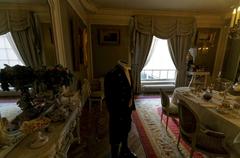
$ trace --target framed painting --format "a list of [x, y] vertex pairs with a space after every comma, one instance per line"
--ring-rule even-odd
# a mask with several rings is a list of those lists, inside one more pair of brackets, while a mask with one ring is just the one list
[[215, 35], [216, 37], [216, 31], [212, 31], [208, 30], [210, 31], [198, 31], [197, 33], [196, 44], [205, 43], [206, 43], [211, 46], [214, 45]]
[[112, 45], [116, 45], [120, 44], [120, 30], [118, 29], [100, 29], [99, 32], [99, 44], [106, 45], [104, 44]]

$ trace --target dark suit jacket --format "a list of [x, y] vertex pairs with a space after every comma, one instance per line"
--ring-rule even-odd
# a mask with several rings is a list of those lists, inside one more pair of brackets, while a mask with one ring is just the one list
[[[122, 66], [118, 65], [116, 65], [111, 71], [106, 74], [104, 82], [105, 94], [105, 98], [106, 102], [110, 115], [118, 116], [122, 116], [131, 114], [131, 111], [136, 109], [135, 108], [133, 94], [132, 88], [128, 81], [128, 80], [124, 72], [124, 70]], [[129, 107], [129, 102], [132, 98], [132, 105], [133, 106]]]

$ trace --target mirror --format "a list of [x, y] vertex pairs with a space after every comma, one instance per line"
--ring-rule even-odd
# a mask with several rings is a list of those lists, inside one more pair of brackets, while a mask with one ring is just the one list
[[223, 65], [222, 73], [222, 77], [229, 80], [233, 82], [237, 82], [238, 78], [240, 75], [240, 52], [239, 54], [240, 48], [240, 39], [228, 39], [228, 41], [225, 55]]
[[214, 68], [214, 64], [213, 64], [215, 61], [218, 43], [219, 40], [220, 30], [219, 28], [198, 28], [197, 31], [196, 39], [195, 40], [198, 51], [195, 64], [202, 70], [205, 71], [210, 72], [212, 75]]
[[[33, 0], [35, 1], [29, 0], [1, 0], [0, 5], [0, 9], [1, 15], [1, 23], [5, 23], [2, 17], [9, 16], [11, 16], [11, 13], [15, 11], [26, 11], [31, 12], [31, 17], [33, 17], [36, 27], [37, 33], [34, 39], [39, 39], [39, 50], [37, 50], [41, 56], [42, 64], [48, 66], [52, 66], [57, 64], [56, 52], [55, 51], [53, 33], [50, 12], [50, 8], [47, 0]], [[17, 115], [21, 113], [21, 109], [16, 104], [18, 98], [18, 94], [12, 91], [4, 92], [0, 91], [0, 95], [2, 99], [0, 99], [0, 152], [2, 155], [1, 146], [1, 142], [4, 142], [3, 137], [6, 137], [6, 131], [3, 130], [10, 130], [4, 128], [10, 123], [7, 123], [13, 121]], [[0, 34], [3, 35], [3, 31], [0, 27]], [[12, 95], [15, 95], [15, 99], [8, 99], [13, 97]], [[8, 122], [5, 121], [4, 117], [7, 117]], [[10, 129], [15, 130], [15, 126]], [[24, 39], [18, 38], [22, 41]], [[2, 41], [0, 39], [0, 46]], [[11, 30], [14, 26], [11, 26]], [[14, 40], [15, 42], [15, 37]]]
[[[33, 16], [34, 24], [36, 27], [33, 33], [37, 32], [36, 37], [38, 37], [33, 40], [39, 40], [39, 49], [41, 49], [37, 51], [41, 54], [42, 62], [40, 62], [44, 65], [55, 65], [57, 64], [55, 51], [53, 33], [51, 20], [50, 9], [48, 2], [48, 0], [33, 0], [35, 1], [27, 0], [1, 0], [0, 5], [0, 11], [3, 12], [7, 12], [8, 16], [13, 16], [11, 15], [17, 14], [22, 11], [26, 11], [30, 13], [30, 16]], [[11, 13], [15, 11], [18, 13]], [[0, 35], [2, 35], [1, 31], [0, 30]], [[10, 25], [11, 29], [12, 29], [11, 23]], [[15, 26], [13, 27], [17, 27], [19, 26]], [[28, 22], [31, 23], [32, 21]], [[15, 38], [14, 41], [16, 42]], [[17, 48], [19, 48], [18, 45]]]

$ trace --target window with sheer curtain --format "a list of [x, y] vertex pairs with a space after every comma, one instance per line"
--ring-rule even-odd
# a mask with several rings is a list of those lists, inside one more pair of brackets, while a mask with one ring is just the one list
[[170, 81], [175, 82], [176, 76], [176, 69], [174, 64], [172, 60], [169, 52], [167, 40], [160, 39], [154, 36], [152, 42], [152, 43], [148, 57], [144, 67], [141, 73], [141, 81]]
[[12, 38], [11, 33], [7, 33], [5, 34], [0, 36], [0, 69], [4, 68], [5, 67], [4, 64], [6, 64], [12, 66], [16, 65], [16, 64], [20, 65], [24, 65], [24, 64], [18, 51], [14, 42]]

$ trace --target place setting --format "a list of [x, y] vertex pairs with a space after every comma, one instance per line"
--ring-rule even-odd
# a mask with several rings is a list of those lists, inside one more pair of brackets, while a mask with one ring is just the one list
[[213, 86], [209, 86], [211, 87], [211, 93], [212, 97], [209, 100], [215, 104], [216, 105], [215, 110], [219, 113], [223, 115], [228, 115], [228, 117], [235, 118], [240, 118], [240, 105], [238, 101], [237, 100], [238, 96], [235, 96], [230, 93], [236, 84], [234, 85], [231, 83], [223, 83], [223, 85], [224, 89], [220, 91], [214, 90], [213, 91]]

